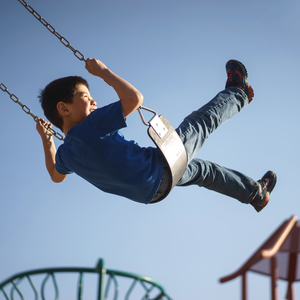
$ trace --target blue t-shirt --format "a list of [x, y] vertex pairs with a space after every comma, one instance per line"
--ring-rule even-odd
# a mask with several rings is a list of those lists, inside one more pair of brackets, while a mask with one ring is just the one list
[[163, 157], [157, 148], [151, 147], [141, 147], [134, 141], [127, 141], [119, 130], [127, 126], [124, 118], [120, 101], [118, 101], [107, 106], [97, 109], [85, 118], [83, 122], [71, 128], [67, 134], [63, 144], [58, 148], [56, 156], [56, 170], [62, 174], [69, 174], [74, 172], [78, 175], [105, 192], [123, 196], [135, 201], [148, 204], [153, 198], [159, 186], [163, 172]]

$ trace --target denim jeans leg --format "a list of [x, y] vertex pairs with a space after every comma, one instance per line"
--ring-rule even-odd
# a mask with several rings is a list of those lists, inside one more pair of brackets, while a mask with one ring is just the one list
[[211, 133], [221, 125], [239, 112], [248, 104], [248, 99], [245, 93], [237, 87], [230, 87], [219, 93], [209, 102], [198, 110], [187, 116], [176, 130], [180, 137], [186, 149], [188, 161], [188, 166], [183, 176], [177, 185], [184, 186], [196, 184], [237, 199], [242, 202], [248, 203], [250, 197], [257, 187], [256, 181], [236, 171], [225, 168], [213, 163], [198, 159], [194, 160], [195, 156]]
[[222, 194], [236, 199], [243, 203], [249, 203], [249, 200], [254, 192], [256, 191], [257, 185], [256, 181], [237, 171], [223, 167], [215, 163], [199, 159], [193, 159], [188, 165], [186, 170], [183, 176], [179, 182], [178, 182], [177, 186], [182, 186], [197, 185], [217, 192]]

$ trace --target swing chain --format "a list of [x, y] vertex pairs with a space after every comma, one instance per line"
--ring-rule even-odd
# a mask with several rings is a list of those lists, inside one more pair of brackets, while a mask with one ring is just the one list
[[53, 34], [59, 39], [62, 44], [71, 50], [78, 59], [82, 61], [86, 61], [86, 60], [83, 54], [77, 50], [76, 50], [73, 48], [68, 40], [60, 35], [55, 29], [53, 26], [52, 26], [45, 20], [28, 4], [23, 0], [18, 0], [34, 17], [38, 20]]
[[[31, 111], [28, 106], [24, 105], [19, 99], [18, 97], [13, 94], [10, 93], [7, 88], [3, 83], [0, 83], [0, 89], [4, 92], [5, 92], [9, 95], [11, 100], [15, 103], [19, 104], [24, 112], [29, 115], [33, 118], [36, 123], [38, 118], [38, 117], [34, 115]], [[64, 140], [63, 136], [62, 135], [51, 128], [47, 128], [48, 131], [57, 138], [62, 141]]]

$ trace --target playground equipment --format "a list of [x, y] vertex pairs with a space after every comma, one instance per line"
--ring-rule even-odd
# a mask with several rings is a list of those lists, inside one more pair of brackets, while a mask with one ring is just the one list
[[300, 222], [297, 222], [297, 216], [293, 216], [288, 220], [284, 221], [279, 227], [267, 240], [246, 262], [239, 270], [232, 274], [220, 279], [220, 282], [223, 283], [233, 279], [239, 276], [242, 276], [242, 300], [247, 300], [247, 283], [246, 272], [250, 271], [262, 274], [271, 277], [271, 300], [278, 300], [278, 295], [277, 280], [280, 279], [288, 282], [288, 286], [286, 296], [286, 300], [295, 300], [295, 297], [293, 287], [294, 282], [300, 281], [300, 276], [299, 267], [297, 271], [297, 266], [300, 256]]
[[[116, 300], [120, 299], [131, 300], [135, 300], [139, 299], [144, 300], [172, 300], [165, 292], [162, 286], [148, 277], [143, 276], [131, 273], [113, 270], [105, 269], [103, 259], [100, 258], [95, 268], [66, 267], [58, 268], [37, 269], [17, 274], [0, 283], [0, 299], [12, 300], [16, 299], [14, 295], [17, 295], [17, 299], [36, 299], [53, 299], [58, 300], [63, 293], [67, 294], [60, 299], [75, 299], [79, 300], [83, 299], [83, 285], [88, 293], [85, 293], [84, 299], [92, 299], [96, 296], [96, 300]], [[71, 292], [70, 286], [76, 283], [77, 276], [77, 297], [73, 289]], [[91, 294], [91, 286], [96, 287], [94, 294]], [[40, 293], [36, 286], [40, 285]], [[64, 287], [59, 290], [59, 284]], [[85, 279], [85, 285], [83, 282], [83, 276]], [[71, 281], [71, 277], [76, 280]]]

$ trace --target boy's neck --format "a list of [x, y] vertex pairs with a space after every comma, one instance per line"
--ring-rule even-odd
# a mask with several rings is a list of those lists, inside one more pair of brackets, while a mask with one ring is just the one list
[[77, 124], [72, 123], [64, 121], [64, 123], [62, 127], [62, 130], [66, 138], [67, 134], [71, 128], [77, 125]]

